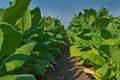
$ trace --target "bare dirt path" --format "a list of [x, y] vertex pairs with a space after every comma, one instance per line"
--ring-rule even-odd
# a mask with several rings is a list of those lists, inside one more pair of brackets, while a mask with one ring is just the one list
[[55, 70], [50, 70], [52, 71], [48, 72], [46, 77], [49, 78], [46, 80], [94, 80], [91, 76], [84, 72], [83, 73], [83, 68], [86, 66], [77, 66], [76, 64], [78, 60], [78, 58], [72, 58], [71, 59], [70, 54], [69, 50], [70, 52], [69, 48], [70, 46], [68, 43], [66, 46], [65, 44], [63, 51], [62, 50], [63, 54], [63, 55], [57, 58], [57, 65], [55, 66]]

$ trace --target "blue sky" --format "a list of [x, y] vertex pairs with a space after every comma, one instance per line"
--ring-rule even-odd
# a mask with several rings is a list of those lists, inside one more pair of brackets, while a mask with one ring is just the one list
[[[48, 15], [53, 17], [57, 17], [62, 21], [62, 25], [63, 24], [67, 27], [69, 23], [72, 18], [74, 13], [79, 13], [77, 12], [82, 11], [83, 13], [84, 8], [93, 8], [98, 10], [99, 9], [102, 7], [105, 7], [109, 9], [110, 14], [117, 16], [120, 16], [120, 0], [32, 0], [30, 7], [32, 10], [35, 7], [40, 7], [42, 15], [45, 16], [43, 15]], [[8, 3], [10, 0], [0, 0], [0, 7], [4, 7], [8, 6]], [[12, 1], [14, 0], [11, 0]]]

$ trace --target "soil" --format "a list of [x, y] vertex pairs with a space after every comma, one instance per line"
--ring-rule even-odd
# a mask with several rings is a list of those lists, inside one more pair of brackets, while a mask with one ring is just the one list
[[[83, 68], [88, 67], [91, 69], [93, 69], [93, 67], [91, 66], [77, 66], [77, 61], [78, 63], [79, 59], [78, 57], [70, 57], [70, 51], [69, 53], [70, 49], [69, 51], [70, 45], [68, 44], [67, 43], [64, 47], [62, 53], [64, 54], [62, 56], [58, 57], [56, 61], [57, 61], [57, 65], [55, 65], [55, 69], [53, 70], [51, 70], [47, 73], [46, 78], [48, 78], [44, 80], [95, 80], [91, 75], [84, 72], [83, 69]], [[39, 78], [38, 80], [40, 80]]]

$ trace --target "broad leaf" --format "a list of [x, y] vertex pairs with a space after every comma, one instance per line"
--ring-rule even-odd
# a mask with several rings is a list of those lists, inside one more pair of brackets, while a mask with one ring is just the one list
[[35, 75], [40, 75], [44, 76], [47, 70], [47, 65], [50, 63], [46, 60], [35, 60], [35, 61], [31, 63], [31, 62], [26, 63], [28, 64], [24, 64], [28, 67], [30, 67], [30, 71], [29, 69], [28, 72]]
[[18, 46], [20, 45], [22, 36], [21, 35], [21, 34], [16, 31], [13, 27], [14, 26], [9, 25], [11, 24], [4, 23], [0, 23], [0, 58], [3, 58], [1, 57], [6, 56], [13, 53]]
[[89, 60], [93, 63], [97, 65], [102, 66], [105, 62], [104, 58], [103, 58], [99, 55], [95, 53], [97, 52], [87, 52], [89, 51], [82, 53], [81, 57], [85, 58], [83, 59], [88, 59]]
[[88, 16], [88, 24], [90, 24], [90, 25], [95, 21], [96, 17], [96, 11], [94, 9], [90, 8], [88, 11], [88, 9], [84, 9], [85, 15], [87, 18]]
[[110, 22], [111, 20], [108, 18], [98, 18], [95, 20], [95, 24], [100, 27], [107, 27], [107, 26]]
[[24, 31], [30, 28], [31, 26], [31, 17], [30, 10], [28, 8], [25, 12], [17, 22], [16, 24], [16, 28], [19, 30]]
[[41, 18], [41, 13], [39, 8], [38, 7], [36, 8], [32, 10], [31, 10], [30, 14], [31, 12], [32, 20], [32, 24], [31, 28], [35, 28], [38, 27], [38, 24]]
[[113, 61], [118, 62], [116, 63], [120, 64], [120, 47], [118, 46], [113, 46], [115, 47], [111, 47], [110, 52], [110, 56], [112, 57]]
[[117, 80], [120, 80], [120, 71], [116, 76]]
[[108, 64], [107, 63], [105, 64], [100, 68], [96, 70], [95, 75], [99, 77], [103, 77], [107, 74], [108, 68]]
[[101, 37], [105, 39], [109, 39], [113, 37], [112, 36], [111, 32], [104, 28], [102, 28], [101, 31]]
[[6, 22], [12, 25], [15, 25], [16, 21], [23, 16], [23, 15], [28, 8], [30, 1], [31, 0], [15, 0], [14, 4], [10, 6], [10, 7], [6, 9], [3, 15], [2, 20], [4, 22]]
[[31, 42], [29, 43], [24, 45], [17, 49], [16, 49], [15, 53], [14, 53], [11, 55], [7, 57], [5, 65], [6, 65], [7, 71], [11, 71], [18, 67], [21, 67], [27, 59], [29, 55], [30, 55], [32, 50], [34, 47], [36, 43], [37, 42]]
[[101, 45], [99, 48], [99, 50], [105, 54], [110, 57], [110, 46], [108, 45]]
[[103, 41], [101, 37], [93, 35], [92, 37], [92, 41], [95, 46], [98, 47], [101, 45], [102, 41]]
[[75, 47], [77, 46], [72, 46], [71, 45], [70, 50], [71, 57], [77, 56], [81, 56], [81, 52], [79, 51], [82, 49]]

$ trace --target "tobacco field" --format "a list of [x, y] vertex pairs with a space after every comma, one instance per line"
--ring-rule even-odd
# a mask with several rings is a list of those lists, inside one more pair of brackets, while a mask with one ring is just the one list
[[41, 13], [40, 8], [37, 7], [31, 10], [30, 9], [30, 4], [31, 0], [14, 0], [16, 1], [10, 3], [9, 7], [4, 9], [0, 8], [0, 80], [40, 80], [35, 77], [38, 76], [45, 77], [46, 73], [50, 70], [54, 70], [56, 65], [59, 65], [56, 61], [59, 56], [64, 55], [63, 52], [63, 46], [69, 44], [65, 41], [67, 40], [69, 41], [70, 49], [70, 57], [77, 57], [78, 61], [77, 65], [80, 66], [85, 65], [91, 65], [95, 69], [93, 70], [92, 70], [88, 68], [87, 67], [82, 70], [94, 77], [95, 80], [120, 80], [120, 17], [116, 17], [112, 15], [110, 15], [107, 9], [103, 7], [100, 9], [98, 11], [92, 8], [88, 9], [84, 9], [84, 12], [79, 12], [78, 14], [74, 14], [68, 27], [65, 29], [61, 22], [58, 18], [54, 18], [49, 16], [42, 16]]

